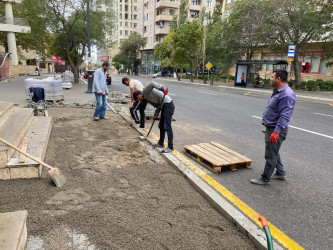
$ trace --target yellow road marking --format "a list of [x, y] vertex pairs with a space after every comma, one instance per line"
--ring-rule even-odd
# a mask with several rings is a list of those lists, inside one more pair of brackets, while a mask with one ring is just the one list
[[[180, 160], [184, 164], [187, 166], [223, 196], [229, 200], [233, 204], [251, 219], [261, 228], [261, 224], [258, 219], [260, 214], [254, 210], [236, 196], [231, 192], [202, 170], [194, 164], [178, 151], [175, 150], [171, 153]], [[290, 238], [283, 232], [269, 222], [268, 223], [272, 236], [287, 249], [300, 250], [304, 248], [299, 245], [294, 241]], [[160, 138], [156, 134], [152, 132], [151, 134], [156, 141]]]
[[250, 94], [252, 92], [245, 92], [247, 93], [243, 94], [245, 96]]
[[222, 92], [226, 90], [227, 89], [221, 89], [220, 92]]

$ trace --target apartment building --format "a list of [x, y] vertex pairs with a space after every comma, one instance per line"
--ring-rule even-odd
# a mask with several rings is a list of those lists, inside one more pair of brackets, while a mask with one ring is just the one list
[[103, 8], [105, 10], [109, 8], [113, 10], [116, 16], [116, 23], [114, 28], [110, 34], [106, 34], [107, 49], [98, 49], [97, 55], [97, 63], [104, 61], [108, 57], [111, 62], [113, 56], [120, 52], [119, 51], [120, 43], [125, 40], [134, 32], [138, 32], [138, 0], [117, 0], [112, 2], [114, 3], [110, 6], [106, 4]]
[[[153, 50], [156, 44], [160, 43], [170, 30], [172, 20], [174, 15], [178, 13], [179, 5], [182, 0], [138, 0], [139, 11], [138, 14], [139, 18], [138, 23], [138, 32], [143, 36], [146, 41], [146, 45], [141, 52], [142, 65], [141, 70], [141, 74], [152, 74], [156, 69], [159, 70], [160, 62], [158, 58], [155, 58]], [[188, 19], [192, 20], [199, 15], [204, 6], [205, 8], [205, 16], [207, 21], [211, 16], [216, 4], [221, 4], [223, 13], [226, 9], [226, 5], [232, 2], [232, 0], [183, 0], [188, 2]]]

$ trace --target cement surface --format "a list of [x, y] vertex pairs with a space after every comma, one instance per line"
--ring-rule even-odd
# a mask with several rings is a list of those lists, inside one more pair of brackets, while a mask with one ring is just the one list
[[0, 249], [5, 250], [23, 250], [24, 248], [27, 236], [26, 231], [26, 223], [28, 212], [25, 210], [21, 211], [2, 213], [0, 213]]
[[28, 234], [41, 249], [74, 249], [69, 243], [74, 238], [67, 235], [68, 230], [84, 235], [91, 249], [255, 249], [254, 245], [230, 222], [216, 211], [192, 186], [180, 173], [160, 157], [159, 153], [144, 141], [138, 139], [139, 134], [119, 116], [107, 111], [108, 120], [92, 121], [93, 110], [56, 108], [48, 110], [54, 121], [45, 160], [50, 166], [59, 167], [68, 180], [62, 188], [56, 188], [47, 173], [43, 172], [42, 179], [33, 179], [0, 181], [0, 186], [3, 196], [0, 206], [0, 212], [10, 211], [14, 208], [29, 210], [28, 227]]

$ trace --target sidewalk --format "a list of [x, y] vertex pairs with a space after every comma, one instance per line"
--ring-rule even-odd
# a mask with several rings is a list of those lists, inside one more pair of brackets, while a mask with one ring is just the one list
[[[333, 92], [331, 91], [310, 91], [298, 90], [294, 90], [295, 93], [297, 97], [302, 98], [312, 99], [315, 100], [331, 102], [333, 103]], [[266, 93], [272, 94], [272, 89], [270, 89], [254, 88], [252, 84], [248, 84], [246, 88], [236, 87], [234, 86], [234, 82], [223, 83], [221, 82], [215, 82], [213, 86], [214, 87], [226, 88], [233, 89], [248, 91]], [[165, 81], [176, 82], [186, 84], [193, 84], [205, 86], [212, 86], [210, 85], [208, 80], [207, 84], [203, 84], [203, 81], [194, 80], [194, 82], [192, 82], [188, 79], [183, 79], [180, 81], [176, 80], [178, 79], [170, 78], [156, 78], [156, 80], [161, 80]], [[152, 81], [153, 80], [155, 79], [153, 78], [149, 75], [148, 76], [144, 75], [145, 76], [134, 76], [137, 77], [151, 77]]]
[[200, 249], [256, 249], [248, 238], [241, 233], [234, 225], [216, 211], [191, 185], [182, 174], [164, 160], [158, 152], [146, 141], [139, 141], [139, 133], [118, 115], [108, 111], [109, 120], [93, 121], [91, 116], [93, 109], [50, 108], [49, 113], [53, 118], [53, 127], [46, 155], [46, 162], [61, 169], [67, 180], [63, 188], [55, 188], [45, 169], [41, 179], [19, 179], [7, 181], [0, 181], [0, 189], [2, 193], [0, 212], [28, 209], [28, 241], [27, 250], [44, 249]]

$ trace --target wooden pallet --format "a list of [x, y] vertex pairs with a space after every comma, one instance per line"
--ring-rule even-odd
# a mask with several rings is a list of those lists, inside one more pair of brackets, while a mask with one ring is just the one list
[[251, 168], [252, 160], [234, 151], [215, 142], [208, 143], [202, 143], [194, 145], [188, 145], [184, 147], [184, 152], [192, 158], [196, 160], [211, 170], [216, 173], [220, 173], [223, 167], [227, 167], [233, 171], [237, 171], [236, 165], [241, 165], [247, 168]]

